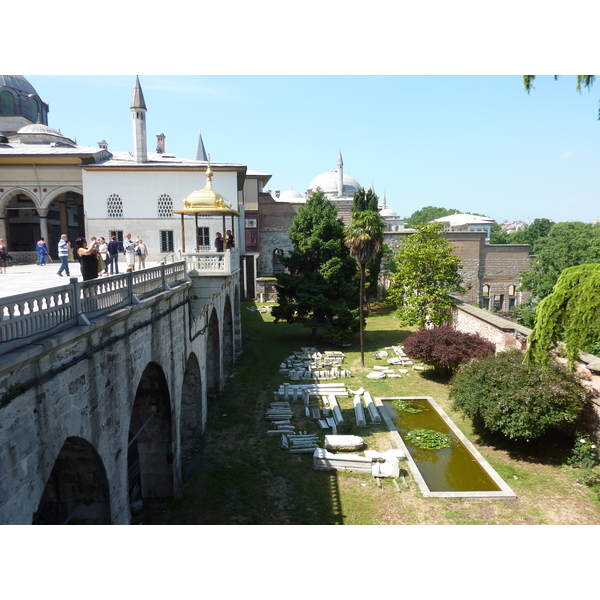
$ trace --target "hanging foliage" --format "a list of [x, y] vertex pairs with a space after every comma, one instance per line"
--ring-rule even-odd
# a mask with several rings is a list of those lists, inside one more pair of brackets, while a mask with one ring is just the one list
[[539, 303], [536, 313], [536, 325], [528, 339], [528, 348], [525, 359], [528, 364], [537, 363], [543, 365], [548, 365], [549, 354], [559, 340], [564, 342], [569, 366], [572, 370], [580, 352], [600, 339], [600, 264], [584, 264], [564, 269], [551, 293]]

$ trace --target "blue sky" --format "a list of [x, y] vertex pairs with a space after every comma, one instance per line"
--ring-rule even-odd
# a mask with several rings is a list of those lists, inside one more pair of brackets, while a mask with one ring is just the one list
[[[83, 145], [95, 145], [104, 137], [112, 150], [133, 150], [129, 108], [136, 73], [140, 77], [148, 108], [149, 150], [154, 149], [156, 133], [165, 133], [168, 152], [193, 159], [199, 130], [214, 162], [238, 162], [271, 175], [270, 188], [306, 190], [315, 176], [336, 167], [341, 149], [345, 172], [386, 198], [390, 207], [405, 218], [423, 206], [432, 205], [486, 214], [499, 221], [539, 219], [591, 221], [600, 215], [600, 123], [599, 119], [600, 79], [590, 91], [575, 92], [575, 73], [597, 73], [597, 41], [584, 27], [596, 17], [588, 0], [574, 0], [559, 10], [532, 0], [507, 0], [501, 5], [471, 0], [446, 1], [345, 3], [304, 0], [300, 7], [271, 0], [227, 4], [228, 9], [178, 2], [142, 6], [128, 0], [107, 0], [98, 11], [84, 12], [71, 0], [40, 6], [26, 23], [26, 36], [16, 51], [4, 55], [4, 72], [23, 73], [50, 107], [49, 124]], [[10, 4], [2, 10], [6, 23], [22, 23], [21, 7]], [[534, 91], [528, 95], [522, 85], [523, 73], [538, 73]]]
[[[314, 177], [337, 166], [338, 152], [342, 152], [345, 173], [352, 175], [361, 185], [370, 187], [403, 217], [429, 204], [489, 215], [498, 221], [544, 217], [557, 221], [574, 220], [590, 221], [600, 215], [600, 123], [598, 119], [600, 81], [589, 91], [575, 92], [575, 76], [538, 76], [533, 93], [525, 93], [521, 75], [485, 76], [357, 76], [329, 75], [305, 76], [223, 76], [215, 75], [175, 76], [139, 75], [148, 108], [149, 149], [153, 151], [157, 132], [165, 133], [167, 151], [181, 157], [194, 158], [199, 130], [213, 162], [241, 162], [251, 169], [273, 175], [269, 187], [305, 192]], [[25, 75], [50, 107], [49, 124], [82, 145], [96, 146], [103, 137], [111, 150], [133, 150], [129, 106], [136, 74], [112, 76]]]

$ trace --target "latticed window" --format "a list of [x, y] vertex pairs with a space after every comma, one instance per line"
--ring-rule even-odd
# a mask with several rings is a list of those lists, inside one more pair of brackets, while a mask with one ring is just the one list
[[173, 201], [171, 197], [167, 194], [161, 194], [158, 200], [158, 218], [168, 218], [173, 217], [172, 211], [173, 207]]
[[107, 200], [107, 214], [108, 218], [123, 218], [123, 205], [122, 200], [118, 194], [111, 194]]
[[174, 252], [174, 245], [173, 230], [160, 230], [159, 235], [160, 233], [160, 252]]
[[200, 250], [207, 251], [211, 251], [211, 245], [210, 232], [209, 227], [198, 227], [198, 245]]

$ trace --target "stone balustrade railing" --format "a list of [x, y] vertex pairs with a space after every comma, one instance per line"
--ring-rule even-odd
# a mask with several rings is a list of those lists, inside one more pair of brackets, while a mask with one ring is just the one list
[[240, 268], [240, 255], [238, 250], [229, 250], [221, 253], [217, 252], [181, 253], [181, 259], [185, 260], [188, 271], [197, 271], [198, 275], [202, 276], [229, 275], [237, 272]]
[[50, 289], [27, 293], [0, 299], [0, 355], [47, 336], [77, 325], [89, 323], [89, 318], [95, 318], [127, 305], [139, 303], [141, 299], [168, 289], [186, 280], [186, 263], [182, 261], [134, 272], [82, 282], [72, 279], [70, 283]]

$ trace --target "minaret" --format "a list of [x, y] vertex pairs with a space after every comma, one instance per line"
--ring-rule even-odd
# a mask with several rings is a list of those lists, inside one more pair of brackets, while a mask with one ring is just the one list
[[198, 147], [197, 145], [196, 160], [199, 161], [203, 161], [208, 162], [208, 160], [203, 141], [201, 134], [201, 132], [199, 132]]
[[134, 144], [134, 158], [136, 162], [141, 163], [148, 162], [147, 155], [147, 146], [146, 123], [145, 115], [147, 111], [143, 94], [138, 77], [136, 75], [136, 81], [130, 108], [132, 113]]
[[341, 153], [341, 149], [340, 151], [338, 161], [338, 197], [341, 198], [343, 194], [343, 162]]

